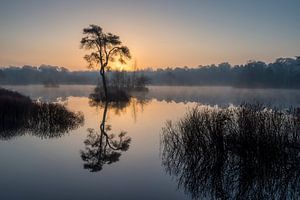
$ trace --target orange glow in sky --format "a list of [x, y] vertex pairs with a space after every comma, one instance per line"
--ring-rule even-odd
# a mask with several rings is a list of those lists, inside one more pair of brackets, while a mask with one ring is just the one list
[[[241, 3], [233, 0], [225, 1], [200, 1], [158, 0], [148, 1], [138, 0], [88, 1], [39, 1], [35, 0], [21, 1], [11, 1], [1, 3], [0, 12], [0, 66], [12, 66], [33, 65], [38, 66], [42, 64], [63, 66], [72, 70], [86, 70], [87, 65], [83, 57], [88, 52], [78, 47], [82, 36], [82, 29], [91, 24], [100, 25], [104, 31], [119, 35], [124, 44], [128, 46], [139, 68], [152, 67], [171, 67], [184, 66], [195, 67], [199, 65], [216, 64], [223, 62], [229, 62], [233, 64], [240, 64], [245, 63], [249, 60], [261, 60], [267, 62], [272, 61], [279, 57], [291, 57], [299, 55], [300, 49], [300, 27], [296, 25], [300, 19], [298, 9], [300, 5], [299, 1], [260, 1], [256, 0]], [[131, 64], [127, 64], [123, 69], [129, 69]], [[255, 10], [255, 15], [248, 11]]]

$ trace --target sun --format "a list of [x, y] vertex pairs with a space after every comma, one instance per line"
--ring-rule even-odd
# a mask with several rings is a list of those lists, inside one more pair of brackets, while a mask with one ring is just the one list
[[123, 64], [118, 61], [111, 63], [110, 66], [111, 70], [126, 71], [133, 71], [134, 69], [134, 64], [132, 60], [129, 61], [128, 60], [126, 64]]

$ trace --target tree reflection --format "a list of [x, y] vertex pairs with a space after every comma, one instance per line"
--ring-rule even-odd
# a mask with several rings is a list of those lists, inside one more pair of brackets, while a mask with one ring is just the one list
[[169, 121], [163, 131], [161, 140], [162, 156], [162, 163], [168, 173], [176, 179], [179, 187], [181, 187], [195, 199], [298, 199], [300, 195], [300, 109], [292, 109], [288, 111], [281, 111], [274, 109], [267, 109], [260, 105], [245, 105], [239, 107], [222, 109], [218, 108], [200, 107], [193, 108], [182, 120], [175, 124]]
[[130, 142], [131, 142], [131, 138], [126, 136], [126, 132], [121, 132], [118, 136], [118, 140], [114, 134], [108, 134], [109, 131], [111, 131], [111, 126], [106, 124], [106, 117], [109, 104], [110, 103], [106, 102], [104, 108], [103, 116], [102, 121], [100, 125], [100, 133], [98, 133], [93, 129], [88, 129], [88, 134], [87, 138], [84, 142], [86, 148], [80, 152], [82, 160], [84, 161], [84, 169], [88, 169], [92, 172], [96, 172], [102, 170], [103, 165], [113, 163], [119, 161], [120, 155], [121, 157], [121, 152], [128, 150]]
[[148, 104], [150, 101], [148, 98], [147, 100], [145, 96], [140, 96], [136, 98], [129, 98], [129, 100], [127, 101], [110, 101], [108, 105], [104, 102], [93, 98], [89, 98], [89, 105], [92, 107], [102, 108], [104, 109], [107, 105], [109, 110], [114, 112], [117, 115], [121, 115], [122, 113], [126, 113], [128, 110], [129, 109], [135, 122], [137, 121], [137, 117], [139, 112], [143, 112], [144, 110], [144, 106]]
[[[117, 136], [113, 134], [108, 134], [111, 130], [111, 125], [106, 125], [106, 121], [108, 110], [113, 111], [115, 115], [120, 115], [127, 112], [129, 108], [132, 113], [133, 118], [136, 122], [138, 112], [144, 110], [144, 105], [148, 103], [148, 100], [146, 100], [145, 95], [140, 95], [139, 98], [133, 98], [133, 97], [124, 99], [116, 98], [119, 100], [111, 101], [103, 101], [103, 98], [98, 98], [97, 95], [101, 92], [101, 88], [96, 88], [95, 93], [89, 96], [89, 104], [90, 106], [103, 109], [103, 114], [102, 121], [100, 125], [100, 133], [93, 129], [88, 129], [88, 134], [87, 138], [84, 142], [86, 148], [80, 152], [82, 160], [84, 161], [84, 168], [88, 169], [92, 172], [96, 172], [101, 170], [105, 164], [110, 164], [118, 161], [122, 153], [123, 152], [128, 150], [131, 141], [130, 137], [126, 136], [126, 132], [122, 131]], [[109, 89], [108, 92], [112, 92]], [[117, 93], [117, 95], [121, 95]]]

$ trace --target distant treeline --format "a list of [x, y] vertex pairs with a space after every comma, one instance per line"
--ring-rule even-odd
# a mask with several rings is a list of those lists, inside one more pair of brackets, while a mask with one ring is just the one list
[[73, 72], [63, 67], [45, 65], [41, 65], [40, 67], [29, 66], [28, 65], [21, 67], [8, 67], [0, 69], [0, 84], [17, 84], [15, 85], [24, 84], [45, 84], [49, 83], [66, 84], [96, 84], [99, 74], [94, 71], [75, 71]]
[[152, 80], [152, 84], [161, 85], [210, 85], [219, 86], [223, 85], [227, 86], [253, 88], [257, 87], [286, 88], [300, 88], [300, 56], [295, 59], [291, 58], [278, 58], [275, 62], [267, 64], [260, 61], [251, 61], [244, 65], [238, 65], [232, 66], [228, 63], [222, 63], [218, 65], [199, 66], [198, 68], [186, 68], [188, 67], [171, 69], [170, 68], [164, 69], [159, 69], [145, 74]]
[[[223, 63], [216, 65], [199, 66], [195, 68], [182, 67], [159, 69], [154, 70], [150, 69], [141, 70], [136, 72], [124, 72], [126, 76], [131, 76], [135, 73], [135, 76], [141, 76], [146, 77], [151, 81], [146, 81], [153, 85], [189, 85], [222, 86], [227, 86], [253, 88], [300, 88], [300, 57], [294, 58], [278, 58], [273, 62], [268, 64], [260, 61], [250, 61], [246, 64], [233, 66], [228, 63]], [[99, 81], [99, 72], [95, 71], [68, 71], [67, 68], [43, 65], [39, 67], [26, 66], [20, 67], [9, 67], [0, 69], [0, 84], [43, 84], [46, 82], [55, 82], [59, 84], [97, 84]], [[117, 73], [113, 71], [109, 71], [108, 76], [112, 77]]]

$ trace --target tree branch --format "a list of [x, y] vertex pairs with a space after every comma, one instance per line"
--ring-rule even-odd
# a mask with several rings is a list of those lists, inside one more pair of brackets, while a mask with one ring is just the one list
[[112, 52], [116, 50], [121, 49], [121, 47], [115, 47], [111, 49], [106, 56], [106, 66], [108, 64], [108, 60]]

